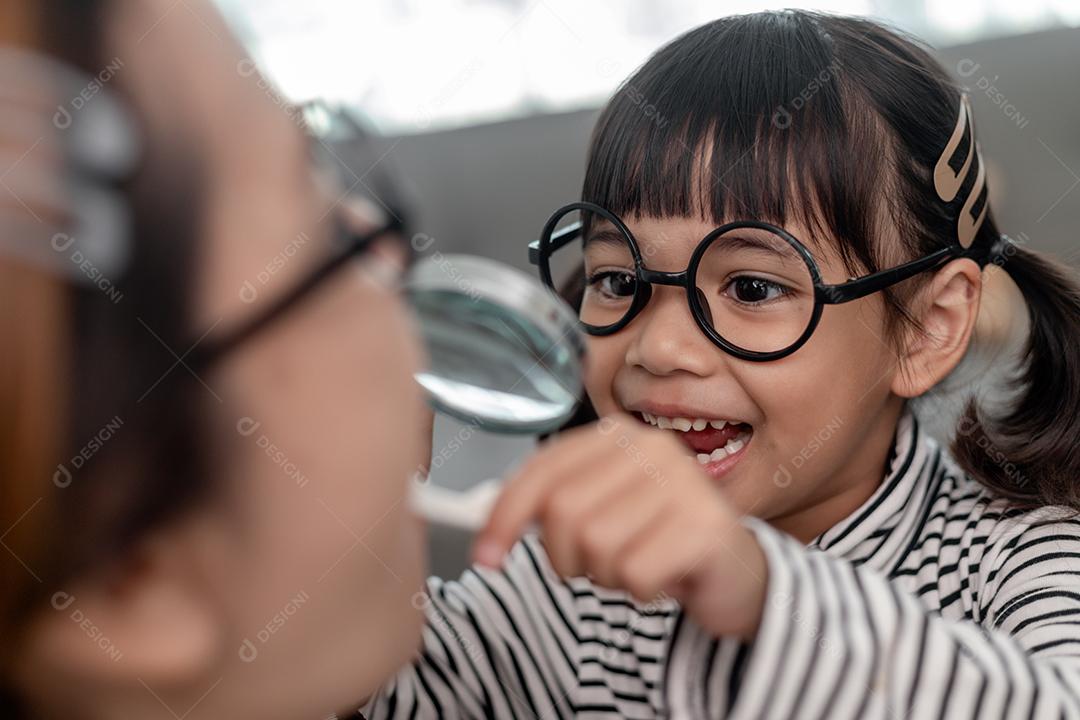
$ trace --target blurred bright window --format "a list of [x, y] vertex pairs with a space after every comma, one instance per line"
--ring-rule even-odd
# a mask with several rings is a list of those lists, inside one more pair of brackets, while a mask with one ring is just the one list
[[574, 109], [598, 104], [655, 49], [678, 34], [720, 15], [795, 6], [876, 17], [919, 36], [936, 45], [957, 44], [987, 37], [1021, 33], [1051, 27], [1080, 25], [1080, 0], [837, 0], [762, 2], [743, 0], [380, 0], [216, 0], [256, 60], [289, 100], [301, 101], [320, 98], [357, 108], [379, 132], [405, 134], [530, 114]]

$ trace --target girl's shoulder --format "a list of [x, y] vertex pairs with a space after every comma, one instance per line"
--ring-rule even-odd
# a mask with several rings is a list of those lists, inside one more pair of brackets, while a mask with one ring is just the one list
[[1080, 538], [1080, 512], [1072, 508], [1055, 505], [1033, 506], [1029, 504], [1020, 504], [995, 492], [963, 469], [947, 450], [941, 448], [942, 468], [941, 477], [934, 502], [947, 509], [947, 516], [954, 521], [964, 520], [964, 526], [973, 540], [984, 546], [988, 555], [1002, 556], [1023, 548], [1026, 541], [1044, 537]]
[[[1022, 506], [1001, 496], [963, 470], [953, 457], [933, 441], [921, 445], [926, 450], [916, 486], [921, 488], [902, 509], [898, 527], [907, 528], [896, 543], [883, 547], [888, 575], [920, 598], [926, 605], [948, 617], [983, 620], [993, 615], [993, 611], [1031, 587], [1053, 586], [1060, 579], [1080, 576], [1080, 520], [1072, 509], [1053, 506], [1036, 507]], [[899, 559], [890, 552], [899, 545]]]

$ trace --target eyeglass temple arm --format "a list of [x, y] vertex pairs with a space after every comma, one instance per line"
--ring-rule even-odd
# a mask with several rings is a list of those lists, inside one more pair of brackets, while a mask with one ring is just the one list
[[[578, 221], [553, 234], [549, 241], [549, 251], [552, 252], [559, 250], [580, 235], [583, 226], [582, 222]], [[539, 265], [540, 261], [540, 240], [538, 239], [529, 243], [528, 248], [530, 265]]]
[[363, 234], [348, 233], [348, 240], [345, 247], [338, 253], [332, 256], [298, 284], [289, 289], [284, 295], [278, 297], [252, 317], [245, 320], [221, 337], [209, 340], [191, 352], [190, 363], [198, 369], [207, 367], [230, 352], [287, 312], [323, 283], [325, 279], [358, 255], [362, 254], [377, 240], [390, 234], [400, 232], [403, 225], [395, 214], [384, 226]]
[[869, 295], [911, 278], [925, 271], [942, 264], [947, 260], [962, 254], [957, 247], [947, 247], [908, 263], [840, 284], [819, 286], [818, 293], [822, 304], [843, 304]]

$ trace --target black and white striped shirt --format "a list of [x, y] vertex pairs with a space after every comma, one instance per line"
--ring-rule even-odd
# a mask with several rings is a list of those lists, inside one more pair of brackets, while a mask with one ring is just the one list
[[468, 570], [458, 582], [429, 581], [423, 647], [414, 664], [403, 671], [363, 709], [367, 718], [893, 718], [1080, 718], [1080, 520], [1065, 518], [1061, 510], [1019, 511], [992, 497], [905, 413], [901, 421], [888, 474], [875, 494], [850, 516], [805, 546], [753, 517], [746, 519], [767, 555], [769, 570], [766, 608], [754, 642], [708, 636], [668, 600], [647, 606], [578, 578], [565, 580], [554, 574], [536, 537], [516, 545], [502, 571]]

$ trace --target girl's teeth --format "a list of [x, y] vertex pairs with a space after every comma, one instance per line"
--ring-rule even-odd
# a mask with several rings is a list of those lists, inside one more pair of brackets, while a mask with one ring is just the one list
[[724, 447], [716, 448], [710, 454], [700, 453], [696, 453], [696, 458], [700, 464], [704, 465], [722, 460], [740, 451], [745, 447], [748, 436], [744, 433], [737, 438], [730, 440]]
[[672, 418], [657, 416], [642, 411], [641, 416], [647, 422], [662, 429], [673, 429], [685, 432], [692, 430], [697, 431], [702, 431], [708, 427], [719, 430], [723, 429], [729, 424], [729, 420], [712, 420], [701, 418], [684, 418], [680, 417]]
[[[709, 427], [722, 431], [731, 422], [726, 420], [709, 420], [702, 418], [669, 418], [642, 412], [641, 417], [650, 424], [662, 429], [674, 429], [682, 432], [701, 431]], [[703, 465], [722, 460], [740, 451], [745, 447], [750, 435], [749, 431], [739, 433], [737, 437], [730, 440], [724, 447], [716, 448], [710, 453], [696, 453], [697, 462]]]

